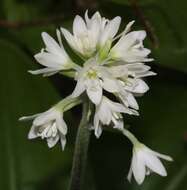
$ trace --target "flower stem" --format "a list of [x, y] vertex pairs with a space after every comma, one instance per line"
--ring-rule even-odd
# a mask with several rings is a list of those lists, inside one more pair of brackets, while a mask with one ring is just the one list
[[82, 188], [84, 176], [86, 165], [87, 157], [87, 153], [89, 144], [90, 136], [90, 131], [88, 127], [88, 123], [90, 115], [88, 102], [86, 102], [83, 104], [83, 108], [82, 119], [79, 126], [77, 134], [75, 147], [73, 163], [71, 174], [71, 177], [69, 186], [69, 190], [82, 190]]
[[81, 102], [82, 104], [82, 100], [78, 97], [76, 98], [72, 98], [71, 95], [63, 99], [54, 106], [59, 110], [64, 112], [69, 110], [75, 106], [80, 104]]
[[131, 141], [133, 145], [135, 145], [139, 144], [139, 141], [138, 140], [131, 132], [124, 128], [124, 129], [121, 130], [124, 135]]

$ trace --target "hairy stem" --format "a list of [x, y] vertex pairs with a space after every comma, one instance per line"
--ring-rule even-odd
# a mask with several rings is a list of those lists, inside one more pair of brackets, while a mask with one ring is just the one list
[[90, 136], [90, 131], [88, 127], [88, 123], [90, 115], [89, 114], [89, 106], [87, 102], [85, 102], [83, 106], [82, 120], [81, 121], [78, 130], [76, 140], [74, 155], [73, 164], [71, 173], [71, 177], [69, 186], [69, 190], [82, 190], [82, 188], [84, 176], [86, 165], [87, 157], [87, 153], [89, 144]]

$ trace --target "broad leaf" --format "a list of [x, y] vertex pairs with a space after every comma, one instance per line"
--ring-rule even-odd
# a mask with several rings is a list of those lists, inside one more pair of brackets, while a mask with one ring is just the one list
[[[49, 149], [45, 141], [38, 140], [28, 141], [27, 136], [31, 123], [22, 123], [18, 122], [18, 118], [23, 115], [28, 115], [33, 114], [47, 110], [51, 106], [61, 99], [60, 98], [50, 83], [47, 78], [38, 77], [30, 75], [26, 70], [33, 69], [32, 63], [25, 54], [12, 44], [0, 39], [0, 52], [1, 66], [0, 85], [1, 89], [0, 98], [1, 111], [0, 118], [1, 127], [0, 142], [1, 155], [0, 158], [0, 189], [12, 190], [31, 189], [43, 189], [51, 179], [51, 184], [55, 183], [56, 185], [61, 181], [61, 177], [64, 176], [62, 184], [66, 184], [71, 164], [71, 160], [69, 157], [71, 150], [68, 146], [64, 152], [61, 151], [61, 147], [57, 145], [56, 148]], [[55, 184], [53, 189], [56, 189]]]

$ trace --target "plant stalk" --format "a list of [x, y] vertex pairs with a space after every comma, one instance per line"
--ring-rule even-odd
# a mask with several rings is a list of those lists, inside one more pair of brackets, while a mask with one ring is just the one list
[[89, 118], [90, 116], [89, 111], [89, 105], [87, 101], [83, 104], [83, 107], [82, 117], [78, 130], [76, 140], [75, 148], [74, 153], [73, 164], [71, 173], [71, 177], [69, 185], [69, 190], [82, 190], [83, 183], [85, 170], [86, 169], [87, 155], [90, 138], [90, 131], [88, 127]]

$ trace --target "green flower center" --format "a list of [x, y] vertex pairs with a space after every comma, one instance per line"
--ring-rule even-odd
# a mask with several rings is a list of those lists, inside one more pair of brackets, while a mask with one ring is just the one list
[[91, 79], [95, 79], [97, 76], [97, 71], [94, 69], [90, 69], [87, 73], [87, 77]]

